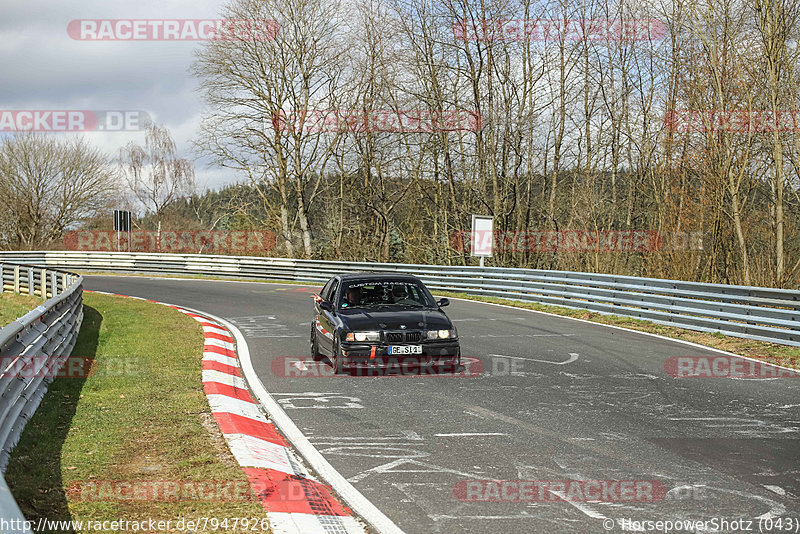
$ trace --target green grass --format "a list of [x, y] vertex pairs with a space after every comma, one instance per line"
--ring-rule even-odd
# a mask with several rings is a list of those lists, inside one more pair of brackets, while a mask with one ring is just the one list
[[16, 294], [8, 292], [5, 292], [0, 295], [0, 327], [8, 325], [11, 322], [21, 317], [36, 307], [44, 302], [41, 298], [25, 295]]
[[210, 412], [201, 382], [202, 330], [196, 321], [171, 308], [152, 303], [99, 294], [84, 293], [84, 320], [73, 356], [94, 358], [95, 372], [84, 379], [57, 377], [13, 452], [5, 477], [26, 518], [35, 522], [38, 518], [88, 520], [139, 520], [149, 518], [169, 520], [204, 517], [264, 517], [264, 510], [256, 500], [210, 500], [190, 499], [167, 501], [141, 500], [87, 501], [76, 488], [91, 481], [195, 481], [234, 481], [247, 488], [247, 480], [228, 449]]

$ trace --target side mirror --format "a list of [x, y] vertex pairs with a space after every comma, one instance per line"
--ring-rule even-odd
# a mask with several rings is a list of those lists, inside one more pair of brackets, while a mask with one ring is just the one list
[[319, 303], [319, 307], [323, 310], [328, 312], [332, 312], [333, 310], [332, 304], [328, 301], [324, 300], [320, 302]]
[[438, 306], [440, 307], [444, 307], [449, 305], [450, 303], [449, 299], [447, 298], [441, 298], [437, 303]]

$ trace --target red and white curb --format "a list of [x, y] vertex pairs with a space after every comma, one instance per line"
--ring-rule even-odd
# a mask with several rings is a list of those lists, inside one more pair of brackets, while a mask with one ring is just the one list
[[202, 362], [202, 380], [211, 410], [232, 453], [248, 478], [252, 488], [265, 510], [273, 533], [280, 534], [365, 534], [366, 530], [336, 498], [329, 487], [319, 481], [306, 470], [302, 461], [260, 409], [258, 404], [251, 395], [243, 375], [233, 334], [219, 322], [197, 312], [173, 305], [139, 297], [105, 293], [137, 299], [169, 306], [197, 320], [202, 326], [205, 337]]

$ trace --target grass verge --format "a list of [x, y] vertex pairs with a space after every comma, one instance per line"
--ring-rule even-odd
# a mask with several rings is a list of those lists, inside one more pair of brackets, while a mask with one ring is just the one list
[[[181, 530], [176, 523], [181, 518], [264, 518], [264, 510], [249, 490], [248, 481], [223, 441], [204, 395], [201, 377], [202, 330], [197, 322], [172, 308], [142, 301], [92, 293], [84, 293], [84, 320], [73, 356], [95, 360], [88, 377], [60, 377], [55, 380], [15, 448], [5, 476], [26, 519], [93, 521], [118, 520], [137, 521], [151, 519], [172, 521], [171, 531]], [[178, 499], [168, 497], [159, 489], [164, 482], [181, 484]], [[124, 483], [138, 483], [149, 492], [136, 495]], [[244, 489], [245, 497], [218, 492], [220, 488]], [[211, 493], [198, 483], [213, 483], [216, 490]]]
[[16, 294], [8, 292], [5, 292], [0, 295], [0, 327], [5, 326], [29, 312], [44, 301], [40, 298], [27, 295]]

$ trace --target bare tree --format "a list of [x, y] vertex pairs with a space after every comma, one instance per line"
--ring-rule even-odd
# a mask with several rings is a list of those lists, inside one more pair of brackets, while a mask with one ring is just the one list
[[0, 142], [0, 246], [15, 249], [29, 249], [53, 245], [68, 229], [99, 215], [109, 208], [114, 197], [118, 177], [107, 156], [80, 138], [63, 140], [27, 133], [4, 138]]
[[774, 118], [774, 125], [769, 142], [771, 149], [775, 239], [775, 282], [780, 288], [786, 283], [785, 252], [785, 207], [784, 196], [786, 184], [786, 172], [784, 163], [785, 137], [778, 127], [780, 113], [788, 111], [784, 106], [796, 103], [797, 89], [797, 79], [793, 67], [798, 63], [797, 38], [797, 26], [800, 9], [795, 1], [783, 0], [754, 0], [752, 6], [755, 13], [757, 32], [761, 41], [761, 64], [765, 67], [766, 75], [764, 91], [766, 106]]
[[195, 176], [192, 162], [178, 156], [176, 145], [167, 128], [151, 124], [146, 130], [144, 147], [132, 141], [120, 151], [119, 166], [134, 196], [145, 208], [156, 216], [159, 232], [161, 228], [161, 220], [164, 208], [176, 200], [193, 193], [195, 188]]
[[[709, 123], [704, 131], [676, 131], [664, 117], [677, 110], [725, 114], [762, 109], [775, 115], [800, 107], [800, 52], [795, 5], [789, 0], [689, 0], [641, 3], [634, 0], [355, 0], [346, 4], [319, 0], [231, 0], [225, 16], [238, 19], [277, 20], [281, 29], [274, 40], [232, 39], [207, 43], [194, 66], [209, 107], [199, 145], [221, 165], [241, 170], [255, 192], [242, 208], [254, 222], [280, 226], [285, 254], [466, 264], [471, 261], [467, 251], [448, 247], [448, 235], [468, 229], [470, 213], [492, 213], [498, 230], [654, 230], [666, 238], [673, 231], [708, 232], [712, 238], [695, 251], [666, 246], [664, 251], [551, 253], [533, 243], [496, 251], [493, 264], [688, 278], [715, 282], [789, 284], [800, 268], [800, 135], [795, 131], [735, 131]], [[314, 110], [354, 110], [362, 118], [378, 110], [473, 111], [483, 119], [476, 131], [394, 132], [340, 128], [325, 134], [305, 127], [321, 120]], [[654, 18], [665, 24], [662, 36]]]
[[[328, 109], [342, 69], [337, 59], [343, 53], [338, 3], [324, 0], [235, 0], [226, 9], [226, 17], [231, 19], [276, 21], [280, 31], [269, 39], [242, 38], [209, 42], [197, 56], [193, 71], [200, 80], [204, 98], [215, 111], [204, 120], [199, 146], [212, 155], [219, 163], [242, 170], [259, 187], [268, 186], [278, 193], [283, 242], [289, 254], [293, 254], [292, 234], [293, 220], [299, 223], [304, 254], [309, 257], [313, 254], [312, 233], [309, 213], [337, 136], [310, 131], [315, 110]], [[267, 204], [275, 201], [272, 196], [263, 193], [262, 198]]]

